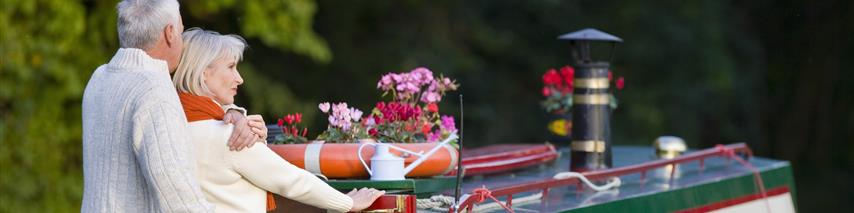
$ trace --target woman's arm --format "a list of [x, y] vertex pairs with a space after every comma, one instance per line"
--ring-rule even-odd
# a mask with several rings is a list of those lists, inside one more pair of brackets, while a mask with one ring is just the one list
[[353, 207], [353, 200], [348, 196], [332, 188], [327, 184], [308, 172], [293, 165], [286, 161], [276, 154], [265, 145], [260, 143], [239, 152], [229, 152], [232, 158], [235, 170], [239, 173], [246, 179], [261, 188], [299, 202], [326, 209], [342, 212], [347, 212]]

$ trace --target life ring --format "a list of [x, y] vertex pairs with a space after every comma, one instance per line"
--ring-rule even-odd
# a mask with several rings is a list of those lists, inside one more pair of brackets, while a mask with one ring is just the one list
[[[369, 177], [368, 173], [362, 165], [357, 154], [359, 143], [330, 143], [314, 142], [306, 144], [271, 144], [267, 146], [284, 159], [294, 165], [316, 174], [321, 174], [329, 178], [341, 179], [350, 178], [365, 178]], [[455, 169], [458, 159], [457, 149], [449, 145], [445, 144], [425, 161], [411, 171], [406, 177], [427, 177], [445, 174]], [[439, 143], [390, 143], [394, 145], [418, 153], [426, 153]], [[391, 150], [392, 153], [403, 158], [406, 166], [418, 159], [418, 156], [406, 154], [396, 150]], [[374, 146], [368, 146], [363, 149], [362, 154], [368, 160], [374, 153]], [[370, 166], [370, 161], [365, 162]]]

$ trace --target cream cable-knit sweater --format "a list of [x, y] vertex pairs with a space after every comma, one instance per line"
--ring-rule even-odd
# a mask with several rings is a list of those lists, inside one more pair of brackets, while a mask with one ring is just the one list
[[84, 191], [81, 212], [212, 212], [215, 207], [206, 201], [194, 173], [194, 163], [187, 131], [187, 123], [175, 89], [170, 78], [166, 62], [152, 58], [140, 49], [123, 48], [119, 50], [108, 64], [100, 66], [92, 75], [84, 92], [82, 108]]
[[[332, 188], [312, 174], [289, 163], [275, 153], [262, 142], [257, 143], [253, 146], [240, 151], [230, 151], [226, 145], [234, 125], [226, 125], [222, 121], [212, 120], [202, 120], [188, 123], [194, 152], [196, 158], [197, 172], [203, 192], [208, 200], [216, 205], [216, 212], [265, 212], [266, 204], [266, 190], [296, 201], [317, 207], [339, 212], [347, 212], [352, 206], [354, 200]], [[289, 207], [279, 204], [278, 208], [286, 209]]]

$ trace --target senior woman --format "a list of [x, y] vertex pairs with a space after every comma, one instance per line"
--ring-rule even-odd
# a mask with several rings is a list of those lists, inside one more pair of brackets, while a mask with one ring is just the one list
[[[244, 82], [236, 68], [246, 46], [245, 41], [237, 35], [221, 35], [215, 32], [193, 28], [183, 33], [184, 48], [182, 57], [173, 79], [188, 121], [192, 144], [195, 155], [197, 168], [196, 172], [206, 199], [216, 205], [216, 212], [264, 212], [275, 205], [267, 194], [268, 191], [302, 203], [329, 210], [342, 212], [351, 211], [358, 211], [366, 208], [385, 192], [372, 189], [353, 190], [346, 195], [332, 188], [318, 178], [308, 172], [293, 165], [284, 160], [264, 145], [253, 146], [242, 151], [230, 151], [226, 144], [234, 126], [222, 122], [224, 112], [221, 106], [233, 103], [238, 87]], [[260, 115], [249, 115], [247, 119], [263, 121]], [[258, 143], [265, 143], [264, 139], [258, 137]]]

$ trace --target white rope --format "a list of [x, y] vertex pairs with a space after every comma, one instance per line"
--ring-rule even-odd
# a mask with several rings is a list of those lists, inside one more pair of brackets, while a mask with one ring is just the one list
[[[450, 206], [454, 204], [453, 197], [441, 195], [434, 195], [427, 199], [417, 199], [416, 204], [418, 209], [444, 212], [448, 211]], [[593, 190], [598, 191], [606, 191], [621, 186], [621, 179], [617, 177], [612, 177], [606, 185], [598, 186], [589, 181], [584, 175], [576, 172], [562, 172], [553, 176], [554, 179], [566, 179], [575, 177], [579, 179]], [[540, 202], [543, 193], [537, 193], [527, 196], [513, 199], [513, 208], [516, 209], [525, 210], [515, 207], [533, 203]], [[493, 202], [481, 205], [476, 205], [472, 208], [472, 212], [486, 212], [502, 208], [500, 204], [506, 204], [506, 201], [500, 203]]]
[[[448, 212], [450, 207], [453, 203], [453, 197], [441, 195], [435, 195], [427, 199], [417, 199], [416, 201], [418, 210], [419, 209], [443, 212]], [[542, 193], [537, 193], [527, 196], [513, 199], [513, 209], [520, 209], [515, 206], [521, 206], [533, 203], [539, 202], [542, 197]], [[502, 209], [501, 204], [494, 202], [481, 205], [477, 205], [472, 208], [472, 212], [487, 212], [498, 209]], [[505, 202], [501, 202], [502, 204], [506, 204], [506, 200]]]
[[610, 188], [615, 188], [620, 186], [621, 182], [620, 178], [616, 177], [611, 178], [611, 179], [606, 185], [598, 186], [589, 181], [585, 176], [579, 173], [575, 172], [562, 172], [557, 174], [552, 178], [557, 179], [566, 179], [570, 178], [575, 177], [579, 179], [592, 189], [596, 191], [604, 191], [612, 189]]

